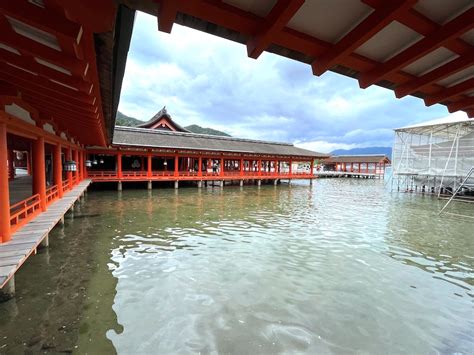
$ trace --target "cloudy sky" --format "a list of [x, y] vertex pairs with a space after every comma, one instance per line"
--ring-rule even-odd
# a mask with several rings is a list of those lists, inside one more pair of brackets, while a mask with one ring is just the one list
[[326, 153], [334, 149], [373, 146], [391, 146], [393, 139], [393, 129], [413, 123], [448, 116], [447, 109], [439, 104], [426, 108], [422, 100], [410, 97], [398, 100], [392, 91], [377, 87], [361, 90], [356, 80], [328, 72], [319, 77], [313, 76], [309, 65], [265, 52], [256, 60], [247, 58], [246, 46], [174, 24], [171, 35], [157, 31], [156, 18], [142, 13], [137, 13], [133, 35], [124, 78], [119, 109], [122, 113], [146, 121], [165, 105], [175, 121], [184, 126], [192, 124], [218, 129], [238, 137], [291, 142], [303, 147]]

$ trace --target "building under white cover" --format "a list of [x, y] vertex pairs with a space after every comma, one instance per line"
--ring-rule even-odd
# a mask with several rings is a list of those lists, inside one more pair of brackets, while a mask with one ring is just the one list
[[[392, 186], [401, 189], [425, 191], [439, 194], [450, 193], [456, 190], [474, 166], [474, 120], [453, 116], [400, 128], [395, 130], [395, 141], [392, 156], [392, 163], [393, 175]], [[474, 182], [474, 173], [471, 178], [466, 181], [466, 185], [461, 189], [460, 194], [468, 195], [472, 193], [472, 186]]]

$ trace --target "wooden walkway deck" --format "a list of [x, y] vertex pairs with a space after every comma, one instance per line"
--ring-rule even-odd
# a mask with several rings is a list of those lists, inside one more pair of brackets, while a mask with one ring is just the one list
[[12, 235], [12, 239], [8, 242], [0, 244], [0, 289], [4, 287], [30, 255], [34, 253], [38, 246], [71, 207], [79, 198], [91, 183], [90, 178], [82, 181], [71, 190], [66, 192], [62, 198], [48, 206], [47, 211], [40, 214], [22, 228]]
[[353, 172], [333, 171], [322, 171], [318, 172], [315, 172], [314, 175], [316, 177], [353, 177], [372, 178], [383, 178], [383, 174], [376, 173], [358, 172]]

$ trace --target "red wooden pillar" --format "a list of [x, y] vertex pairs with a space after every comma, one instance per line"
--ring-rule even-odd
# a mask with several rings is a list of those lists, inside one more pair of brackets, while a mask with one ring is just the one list
[[221, 170], [220, 171], [220, 176], [224, 176], [224, 158], [221, 158], [220, 163]]
[[199, 156], [198, 161], [198, 176], [202, 176], [202, 158], [203, 157]]
[[34, 141], [33, 150], [33, 165], [34, 169], [33, 174], [33, 194], [39, 194], [40, 200], [40, 206], [43, 212], [46, 210], [46, 183], [45, 160], [45, 154], [44, 137], [39, 137]]
[[59, 143], [54, 147], [53, 154], [53, 164], [54, 184], [57, 186], [59, 199], [63, 196], [62, 175], [62, 171], [61, 150], [61, 146]]
[[117, 152], [117, 157], [116, 155], [117, 163], [117, 175], [119, 179], [121, 179], [123, 175], [122, 174], [122, 152], [118, 151], [120, 152]]
[[240, 160], [240, 167], [239, 165], [240, 171], [240, 176], [243, 176], [244, 174], [244, 161], [242, 157]]
[[310, 175], [312, 176], [314, 172], [313, 173], [314, 165], [314, 160], [311, 160], [310, 167]]
[[175, 155], [174, 173], [174, 176], [179, 176], [179, 168], [178, 163], [179, 165], [179, 160], [178, 155]]
[[360, 162], [356, 164], [358, 164], [358, 171], [360, 174], [361, 170], [361, 163]]
[[152, 154], [149, 150], [147, 153], [147, 177], [152, 177]]
[[26, 153], [27, 172], [28, 175], [31, 175], [31, 154], [29, 150]]
[[292, 160], [290, 160], [289, 163], [289, 175], [292, 175]]
[[8, 160], [7, 137], [6, 123], [0, 123], [0, 243], [9, 241], [11, 239], [10, 218], [10, 212], [8, 172]]
[[88, 160], [88, 155], [86, 151], [83, 151], [83, 167], [84, 171], [83, 169], [84, 175], [83, 173], [84, 178], [87, 178], [88, 176], [88, 172], [85, 161]]
[[74, 174], [76, 179], [76, 184], [78, 183], [80, 179], [79, 176], [80, 163], [79, 162], [79, 153], [77, 149], [75, 149], [74, 152], [74, 160], [76, 163], [76, 170]]
[[353, 172], [353, 164], [351, 161], [350, 166], [350, 171]]
[[[66, 176], [66, 178], [68, 182], [70, 189], [72, 186], [72, 173], [71, 171], [67, 171]], [[71, 161], [72, 159], [72, 152], [71, 147], [67, 147], [66, 154], [66, 159], [67, 161]]]
[[262, 175], [262, 161], [263, 160], [259, 159], [257, 165], [257, 169], [259, 177], [260, 176]]

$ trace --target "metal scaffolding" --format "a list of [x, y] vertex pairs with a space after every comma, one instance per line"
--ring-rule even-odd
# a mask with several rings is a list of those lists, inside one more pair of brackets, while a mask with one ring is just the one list
[[[474, 120], [466, 119], [445, 118], [398, 129], [395, 130], [395, 141], [392, 155], [393, 169], [392, 189], [411, 191], [430, 192], [438, 195], [445, 194], [449, 195], [453, 193], [474, 165]], [[463, 188], [459, 195], [470, 195], [472, 191], [470, 188]]]

